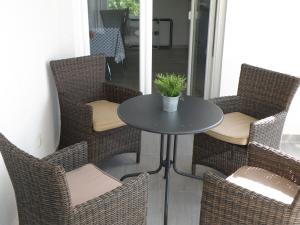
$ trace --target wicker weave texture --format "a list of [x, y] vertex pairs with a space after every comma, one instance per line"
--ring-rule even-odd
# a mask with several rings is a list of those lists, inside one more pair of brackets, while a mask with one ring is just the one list
[[[291, 206], [287, 205], [256, 193], [229, 182], [220, 177], [211, 173], [209, 173], [204, 176], [204, 183], [201, 203], [200, 224], [203, 225], [237, 225], [235, 224], [244, 225], [291, 225], [300, 224], [300, 202], [299, 198], [300, 192], [300, 188]], [[300, 161], [286, 155], [279, 153], [279, 151], [253, 142], [249, 147], [249, 165], [266, 169], [279, 175], [282, 176], [299, 185]]]
[[[299, 83], [299, 78], [280, 73], [273, 71], [260, 68], [245, 64], [243, 64], [241, 68], [240, 78], [237, 95], [246, 100], [241, 103], [242, 113], [245, 109], [245, 113], [246, 113], [260, 119], [263, 117], [271, 116], [274, 112], [287, 111], [293, 98], [293, 97], [297, 90]], [[267, 113], [263, 116], [262, 112]]]
[[[241, 72], [237, 96], [229, 96], [217, 98], [211, 100], [221, 108], [224, 113], [237, 112], [241, 112], [259, 119], [258, 121], [252, 123], [250, 129], [250, 135], [249, 142], [255, 141], [274, 148], [279, 148], [282, 132], [286, 117], [290, 104], [299, 85], [300, 79], [295, 77], [245, 64], [241, 65]], [[247, 164], [247, 146], [235, 145], [217, 140], [205, 134], [197, 134], [194, 139], [193, 158], [193, 172], [195, 172], [195, 165], [199, 164], [212, 167], [227, 175], [232, 173], [242, 166]]]
[[147, 206], [148, 196], [148, 174], [142, 174], [136, 178], [132, 179], [121, 186], [107, 193], [79, 205], [72, 207], [65, 173], [88, 163], [86, 142], [79, 143], [56, 152], [42, 159], [35, 158], [19, 149], [8, 141], [4, 136], [0, 134], [0, 150], [12, 181], [16, 197], [20, 225], [106, 225], [110, 224], [119, 225], [146, 225]]
[[105, 100], [120, 103], [130, 98], [140, 95], [141, 93], [137, 91], [114, 85], [109, 83], [105, 83], [105, 57], [94, 55], [68, 59], [59, 60], [50, 62], [57, 88], [59, 97], [61, 113], [61, 131], [60, 148], [65, 147], [79, 142], [84, 140], [88, 142], [89, 150], [88, 160], [91, 162], [97, 163], [108, 157], [118, 154], [123, 153], [133, 152], [137, 154], [137, 162], [139, 162], [140, 156], [140, 149], [141, 131], [131, 127], [127, 126], [101, 132], [93, 132], [92, 109], [87, 103], [97, 100]]

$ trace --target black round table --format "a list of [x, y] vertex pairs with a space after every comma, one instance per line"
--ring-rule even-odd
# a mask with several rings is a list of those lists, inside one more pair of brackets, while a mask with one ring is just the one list
[[[187, 96], [182, 97], [178, 105], [178, 110], [175, 112], [166, 112], [162, 111], [162, 97], [156, 93], [151, 95], [144, 95], [129, 99], [121, 104], [118, 109], [118, 115], [122, 121], [131, 126], [149, 132], [161, 134], [160, 153], [160, 163], [158, 168], [153, 171], [148, 171], [149, 174], [154, 174], [159, 172], [164, 166], [165, 170], [164, 178], [166, 179], [165, 192], [164, 225], [167, 225], [168, 219], [169, 180], [169, 171], [172, 166], [174, 170], [177, 174], [193, 178], [200, 179], [202, 178], [200, 177], [185, 173], [177, 169], [176, 162], [178, 135], [199, 133], [204, 132], [220, 124], [223, 119], [223, 112], [218, 106], [210, 102], [197, 97]], [[165, 159], [163, 159], [164, 147], [164, 141], [166, 135], [167, 137], [167, 146]], [[130, 177], [139, 175], [141, 173], [134, 173], [123, 176], [121, 180]], [[173, 145], [173, 160], [171, 160], [170, 155]]]

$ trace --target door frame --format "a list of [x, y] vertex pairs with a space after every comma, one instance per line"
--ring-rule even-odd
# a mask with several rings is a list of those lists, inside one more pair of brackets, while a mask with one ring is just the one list
[[[205, 74], [204, 95], [204, 99], [208, 99], [220, 96], [221, 73], [222, 65], [223, 48], [225, 27], [227, 0], [211, 0], [210, 5], [209, 24], [207, 44], [207, 53]], [[188, 59], [187, 94], [190, 95], [192, 94], [193, 70], [193, 58], [195, 50], [195, 41], [197, 12], [197, 2], [200, 0], [191, 0], [191, 10], [189, 15], [190, 23], [189, 53]]]
[[140, 0], [140, 21], [139, 28], [140, 32], [139, 55], [139, 69], [140, 73], [139, 78], [139, 87], [140, 91], [144, 94], [151, 94], [152, 92], [152, 51], [153, 51], [152, 46], [152, 37], [153, 21], [152, 23], [153, 17], [153, 0]]
[[75, 57], [83, 56], [91, 54], [90, 53], [90, 47], [89, 32], [89, 28], [88, 7], [88, 0], [77, 0], [72, 4], [73, 16], [73, 30], [76, 38], [74, 40], [74, 53]]

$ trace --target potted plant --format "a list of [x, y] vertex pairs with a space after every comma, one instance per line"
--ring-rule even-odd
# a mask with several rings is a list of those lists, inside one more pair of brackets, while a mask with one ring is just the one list
[[184, 91], [186, 87], [186, 79], [184, 76], [173, 73], [168, 73], [164, 74], [157, 74], [154, 83], [157, 88], [161, 94], [162, 96], [163, 107], [163, 111], [170, 112], [178, 111], [177, 110], [178, 102], [180, 97], [182, 93], [182, 91]]

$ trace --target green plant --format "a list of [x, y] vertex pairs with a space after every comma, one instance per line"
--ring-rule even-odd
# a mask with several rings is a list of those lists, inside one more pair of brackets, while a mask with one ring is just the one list
[[157, 74], [154, 83], [155, 85], [163, 96], [171, 97], [175, 97], [179, 96], [186, 87], [186, 79], [184, 76], [172, 73], [168, 73], [164, 74]]
[[139, 0], [108, 0], [108, 8], [111, 9], [116, 9], [129, 8], [130, 14], [136, 16], [140, 15], [139, 14], [139, 9], [140, 3], [139, 5]]

